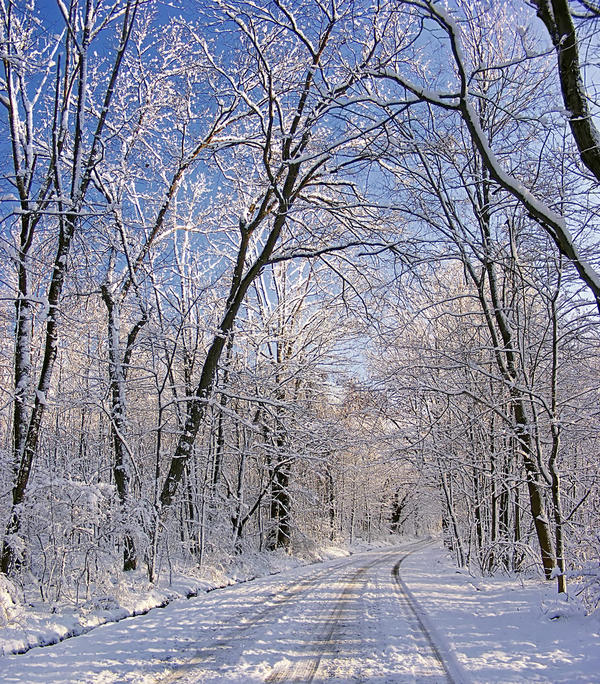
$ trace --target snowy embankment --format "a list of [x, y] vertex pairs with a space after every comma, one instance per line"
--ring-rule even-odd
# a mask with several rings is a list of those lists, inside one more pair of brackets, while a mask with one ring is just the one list
[[566, 600], [558, 598], [555, 584], [537, 578], [501, 577], [487, 578], [473, 577], [465, 571], [454, 569], [439, 547], [430, 548], [408, 557], [402, 566], [402, 572], [411, 593], [426, 616], [427, 624], [439, 644], [449, 646], [470, 681], [482, 684], [498, 684], [543, 682], [554, 684], [561, 682], [589, 684], [600, 681], [600, 617], [599, 613], [587, 616], [579, 601], [572, 598]]
[[[392, 682], [414, 681], [430, 672], [427, 639], [445, 662], [447, 671], [456, 684], [600, 682], [600, 621], [597, 615], [585, 616], [575, 600], [557, 601], [554, 585], [535, 578], [476, 578], [454, 567], [438, 543], [425, 546], [406, 544], [379, 552], [355, 553], [352, 558], [340, 560], [348, 551], [330, 548], [322, 557], [339, 557], [311, 567], [300, 567], [302, 561], [281, 555], [245, 557], [243, 565], [229, 569], [229, 582], [281, 570], [275, 577], [267, 577], [171, 604], [148, 615], [105, 627], [48, 649], [34, 649], [24, 655], [7, 655], [0, 662], [3, 682], [151, 683], [165, 677], [167, 681], [228, 681], [233, 682], [292, 681], [294, 672], [312, 672], [318, 682], [324, 677], [337, 682], [352, 681], [356, 674], [363, 681]], [[65, 620], [58, 614], [32, 622], [25, 611], [21, 616], [22, 632], [48, 634]], [[185, 594], [185, 585], [173, 584], [170, 595]], [[423, 635], [411, 616], [412, 610], [424, 629]], [[394, 584], [399, 567], [399, 594]], [[166, 589], [155, 589], [157, 601]]]
[[119, 575], [118, 579], [113, 580], [111, 589], [86, 600], [53, 603], [32, 600], [30, 596], [25, 599], [0, 576], [0, 656], [11, 654], [22, 654], [33, 648], [55, 644], [68, 638], [86, 633], [101, 625], [122, 620], [129, 617], [145, 614], [151, 610], [164, 607], [175, 600], [189, 598], [221, 588], [263, 576], [275, 574], [311, 563], [343, 556], [368, 547], [357, 545], [352, 551], [339, 547], [326, 547], [310, 551], [298, 556], [291, 556], [282, 552], [267, 552], [260, 554], [247, 554], [231, 560], [228, 567], [207, 566], [191, 574], [182, 574], [175, 571], [165, 573], [163, 579], [154, 585], [150, 584], [142, 571]]

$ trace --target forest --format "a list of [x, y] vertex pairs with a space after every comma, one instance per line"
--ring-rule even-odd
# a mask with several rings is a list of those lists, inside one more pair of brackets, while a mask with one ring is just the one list
[[441, 535], [459, 565], [481, 574], [537, 572], [565, 592], [572, 583], [592, 611], [600, 603], [600, 372], [599, 131], [598, 106], [600, 5], [594, 0], [389, 0], [0, 0], [1, 49], [0, 290], [0, 578], [51, 603], [103, 592], [115, 575], [141, 571], [152, 584], [176, 567], [183, 572], [247, 553], [403, 535]]

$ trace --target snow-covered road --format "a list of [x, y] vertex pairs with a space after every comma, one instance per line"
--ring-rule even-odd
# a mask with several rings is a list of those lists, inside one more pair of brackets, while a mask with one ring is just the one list
[[[176, 669], [161, 682], [259, 681], [276, 682], [346, 681], [414, 681], [415, 675], [428, 681], [449, 682], [444, 663], [416, 618], [406, 595], [392, 573], [399, 560], [399, 550], [365, 553], [341, 561], [329, 562], [290, 584], [274, 586], [261, 582], [253, 588], [252, 597], [244, 590], [242, 598], [214, 608], [224, 624], [216, 640], [210, 639], [213, 618], [205, 619], [204, 634], [198, 641], [206, 645], [195, 651], [189, 661]], [[396, 622], [395, 628], [391, 631], [389, 621]], [[411, 552], [407, 546], [401, 557]]]
[[103, 684], [111, 682], [165, 683], [204, 682], [427, 682], [598, 682], [597, 634], [588, 630], [597, 623], [576, 619], [552, 623], [539, 612], [540, 584], [512, 588], [506, 581], [476, 580], [448, 566], [438, 545], [415, 541], [398, 547], [360, 553], [215, 591], [187, 601], [181, 600], [145, 615], [104, 626], [51, 647], [33, 649], [28, 654], [0, 659], [0, 682]]
[[454, 681], [439, 649], [426, 630], [401, 578], [401, 562], [414, 550], [424, 547], [423, 541], [398, 548], [366, 552], [296, 570], [283, 576], [264, 578], [177, 603], [142, 616], [99, 628], [87, 634], [22, 656], [3, 659], [2, 681], [53, 682], [306, 682], [316, 681], [439, 682]]

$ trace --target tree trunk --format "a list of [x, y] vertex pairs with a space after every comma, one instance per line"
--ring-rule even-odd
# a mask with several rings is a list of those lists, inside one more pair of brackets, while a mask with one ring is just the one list
[[[119, 304], [113, 297], [107, 285], [103, 285], [101, 290], [108, 314], [108, 327], [107, 331], [109, 355], [109, 373], [111, 397], [111, 411], [110, 416], [113, 447], [113, 474], [122, 515], [125, 521], [129, 516], [128, 507], [130, 492], [130, 469], [128, 465], [129, 457], [127, 451], [126, 439], [127, 431], [125, 382], [126, 378], [126, 372], [121, 355], [120, 333], [121, 329], [120, 310]], [[123, 571], [130, 571], [137, 569], [137, 557], [134, 540], [130, 532], [124, 532], [123, 537]]]
[[246, 453], [246, 444], [243, 444], [238, 469], [238, 476], [236, 492], [236, 512], [233, 521], [233, 532], [234, 540], [233, 545], [236, 553], [242, 552], [242, 541], [243, 531], [246, 520], [243, 514], [246, 465], [247, 458]]
[[600, 132], [595, 125], [594, 120], [589, 104], [589, 96], [585, 89], [584, 76], [580, 62], [578, 41], [568, 0], [534, 0], [538, 15], [546, 27], [557, 53], [558, 71], [565, 110], [569, 117], [569, 124], [583, 163], [595, 176], [596, 180], [600, 182]]
[[457, 521], [455, 515], [452, 493], [448, 482], [446, 473], [442, 469], [441, 464], [439, 465], [440, 475], [440, 479], [445, 499], [447, 517], [450, 523], [448, 526], [452, 546], [452, 550], [456, 551], [457, 562], [461, 567], [465, 565], [465, 555]]
[[550, 579], [556, 563], [552, 537], [547, 517], [543, 488], [539, 480], [539, 469], [534, 459], [531, 442], [531, 436], [523, 405], [520, 399], [512, 404], [517, 425], [517, 440], [520, 448], [526, 475], [526, 480], [529, 497], [530, 509], [533, 520], [540, 549], [542, 565], [546, 579]]
[[[15, 462], [17, 469], [15, 483], [12, 489], [12, 505], [3, 543], [0, 570], [7, 575], [17, 563], [17, 556], [14, 543], [14, 536], [18, 534], [21, 526], [20, 507], [24, 501], [34, 459], [38, 444], [41, 425], [44, 414], [58, 348], [58, 309], [66, 273], [67, 261], [75, 226], [76, 216], [69, 214], [61, 225], [56, 256], [48, 292], [48, 305], [42, 366], [32, 409], [27, 420], [26, 407], [22, 406], [26, 391], [24, 386], [17, 388], [15, 399], [21, 404], [15, 407], [19, 417], [20, 425], [14, 424], [14, 434], [19, 441], [12, 446], [20, 448], [15, 453]], [[15, 355], [15, 364], [22, 364], [17, 381], [23, 384], [28, 376], [26, 360], [31, 352], [25, 346], [30, 335], [30, 324], [23, 320], [23, 327], [17, 329], [17, 347]], [[23, 314], [27, 313], [28, 307], [19, 306]]]
[[335, 489], [333, 475], [330, 468], [327, 466], [325, 471], [326, 481], [326, 496], [328, 508], [329, 520], [329, 537], [330, 541], [335, 541], [336, 521], [336, 510]]
[[291, 541], [290, 508], [289, 482], [290, 474], [290, 464], [279, 462], [272, 475], [271, 490], [270, 515], [272, 528], [269, 536], [268, 547], [272, 550], [279, 548], [289, 549]]
[[161, 511], [166, 511], [172, 503], [181, 479], [186, 461], [191, 457], [195, 441], [206, 413], [207, 401], [212, 391], [219, 362], [227, 340], [232, 333], [237, 315], [249, 288], [262, 271], [273, 251], [286, 220], [287, 213], [281, 213], [276, 216], [272, 230], [261, 253], [244, 275], [244, 268], [250, 235], [247, 230], [243, 231], [231, 288], [225, 309], [225, 313], [206, 355], [199, 381], [189, 405], [184, 429], [179, 439], [165, 478], [160, 496]]
[[[0, 570], [6, 575], [17, 562], [14, 540], [21, 526], [21, 505], [24, 501], [37, 448], [58, 349], [59, 309], [74, 235], [80, 221], [81, 211], [92, 177], [100, 158], [99, 151], [117, 80], [136, 16], [138, 0], [129, 0], [124, 9], [119, 42], [106, 82], [101, 109], [94, 128], [87, 127], [89, 112], [88, 56], [94, 30], [95, 8], [87, 2], [77, 36], [71, 31], [67, 32], [66, 53], [77, 50], [77, 59], [66, 63], [63, 74], [57, 69], [55, 114], [64, 124], [70, 117], [74, 124], [70, 134], [72, 143], [67, 160], [58, 137], [67, 135], [66, 125], [58, 134], [56, 125], [52, 138], [52, 155], [36, 198], [31, 195], [39, 155], [30, 153], [37, 143], [33, 140], [32, 121], [21, 119], [20, 108], [24, 104], [28, 117], [33, 114], [33, 103], [28, 100], [26, 92], [15, 87], [15, 67], [12, 59], [3, 59], [8, 97], [4, 99], [8, 113], [14, 172], [22, 211], [16, 339], [15, 407], [16, 415], [13, 431], [16, 475], [12, 493], [12, 504], [2, 548]], [[30, 332], [25, 261], [31, 247], [35, 226], [50, 204], [49, 198], [54, 192], [57, 199], [58, 237], [55, 257], [47, 293], [47, 310], [41, 366], [31, 412], [27, 411], [23, 401], [32, 384], [27, 358], [31, 351], [26, 339]], [[59, 86], [71, 94], [60, 104]], [[11, 54], [13, 49], [13, 35], [6, 42]], [[19, 25], [8, 18], [8, 25]], [[67, 170], [63, 177], [62, 162]], [[76, 65], [70, 71], [67, 64]]]

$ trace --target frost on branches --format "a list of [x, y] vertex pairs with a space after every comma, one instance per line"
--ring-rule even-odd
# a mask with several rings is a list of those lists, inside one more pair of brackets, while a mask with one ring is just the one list
[[[389, 534], [440, 534], [460, 565], [480, 574], [537, 573], [556, 582], [560, 594], [577, 585], [594, 611], [596, 545], [590, 541], [598, 523], [598, 296], [597, 178], [583, 154], [578, 117], [595, 85], [555, 33], [566, 19], [577, 56], [597, 51], [592, 12], [571, 15], [565, 3], [452, 4], [422, 0], [377, 4], [353, 1], [171, 3], [131, 0], [42, 4], [0, 1], [2, 153], [0, 184], [3, 273], [0, 303], [0, 491], [2, 619], [10, 620], [17, 596], [59, 604], [113, 599], [120, 581], [148, 586], [259, 554], [297, 553], [322, 542], [372, 541]], [[576, 105], [565, 108], [564, 90], [581, 82]]]

